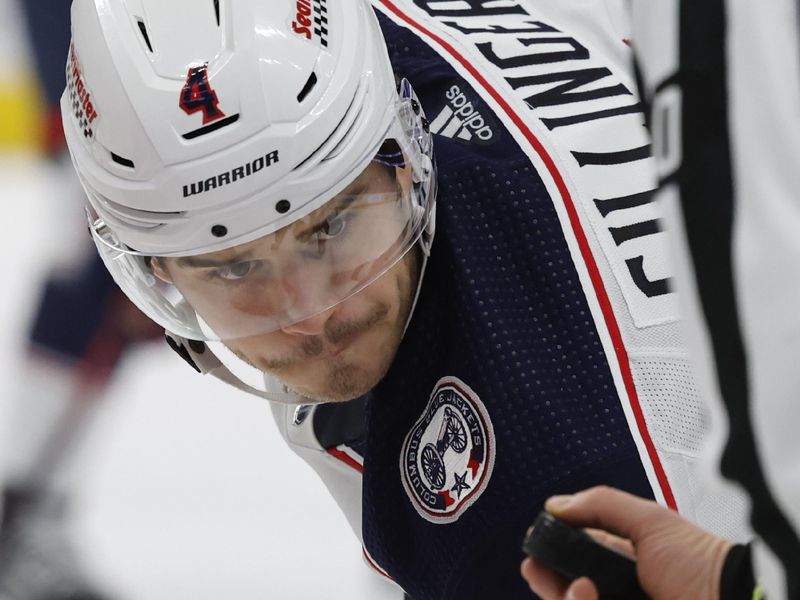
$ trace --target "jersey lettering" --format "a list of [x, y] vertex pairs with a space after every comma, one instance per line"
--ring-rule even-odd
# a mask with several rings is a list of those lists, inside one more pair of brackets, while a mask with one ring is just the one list
[[[658, 206], [649, 201], [601, 214], [600, 205], [617, 200], [623, 204], [628, 197], [650, 192], [655, 183], [649, 163], [651, 151], [673, 157], [678, 147], [672, 133], [656, 147], [651, 147], [645, 131], [641, 104], [632, 92], [633, 82], [592, 51], [591, 37], [583, 38], [565, 33], [560, 24], [539, 18], [536, 3], [520, 0], [465, 0], [457, 2], [414, 0], [415, 4], [463, 44], [462, 50], [471, 51], [474, 64], [483, 66], [485, 75], [506, 99], [520, 110], [529, 110], [552, 135], [553, 145], [551, 152], [561, 156], [578, 189], [574, 196], [582, 205], [621, 288], [635, 325], [640, 328], [675, 320], [674, 295], [670, 293], [671, 266], [663, 257], [666, 251]], [[676, 102], [671, 98], [664, 98], [667, 110], [662, 110], [664, 132], [672, 132]], [[614, 134], [617, 122], [625, 135]]]
[[[457, 3], [449, 2], [441, 2], [437, 0], [415, 0], [415, 3], [433, 17], [445, 17], [449, 16], [458, 17], [483, 16], [490, 16], [527, 14], [524, 8], [513, 2], [490, 0], [463, 0]], [[440, 8], [446, 4], [448, 8]], [[441, 7], [436, 8], [437, 4]]]
[[476, 33], [496, 33], [500, 34], [519, 33], [552, 32], [558, 32], [558, 30], [550, 26], [539, 21], [522, 21], [527, 27], [514, 27], [510, 28], [495, 24], [487, 24], [476, 27], [467, 27], [455, 21], [446, 21], [444, 24], [465, 34]]
[[659, 179], [662, 184], [672, 180], [679, 170], [683, 160], [682, 153], [683, 144], [681, 128], [682, 124], [682, 93], [680, 87], [676, 84], [670, 84], [657, 89], [653, 101], [651, 113], [652, 117], [652, 132], [654, 143], [654, 154], [658, 160], [657, 161]]

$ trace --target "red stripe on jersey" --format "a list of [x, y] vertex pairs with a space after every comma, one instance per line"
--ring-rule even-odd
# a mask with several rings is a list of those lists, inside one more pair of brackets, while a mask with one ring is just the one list
[[341, 450], [337, 448], [330, 448], [326, 450], [330, 455], [351, 467], [360, 473], [363, 473], [363, 466], [347, 454]]
[[394, 579], [374, 561], [365, 548], [362, 547], [362, 553], [365, 560], [369, 566], [379, 574], [389, 580], [394, 582]]
[[473, 76], [476, 80], [492, 97], [519, 129], [545, 164], [561, 195], [577, 242], [594, 288], [620, 367], [622, 377], [638, 427], [666, 502], [670, 508], [677, 510], [677, 506], [669, 483], [648, 430], [638, 398], [630, 367], [628, 356], [622, 338], [620, 330], [598, 268], [578, 216], [574, 203], [563, 179], [554, 162], [541, 143], [527, 126], [524, 121], [473, 65], [445, 40], [418, 23], [388, 0], [379, 0], [384, 7], [412, 28], [433, 40]]

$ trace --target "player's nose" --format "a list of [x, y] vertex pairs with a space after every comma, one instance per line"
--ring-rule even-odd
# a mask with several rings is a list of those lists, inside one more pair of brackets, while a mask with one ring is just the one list
[[334, 312], [336, 307], [334, 307], [327, 310], [303, 319], [292, 324], [282, 327], [282, 331], [289, 334], [310, 336], [323, 334], [326, 324]]

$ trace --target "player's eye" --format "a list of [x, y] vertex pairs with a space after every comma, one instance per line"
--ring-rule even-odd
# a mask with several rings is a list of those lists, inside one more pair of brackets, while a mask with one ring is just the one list
[[338, 237], [345, 231], [347, 224], [346, 218], [343, 214], [335, 213], [327, 218], [320, 226], [317, 232], [318, 239], [327, 240]]
[[352, 217], [352, 211], [345, 209], [338, 209], [333, 211], [322, 221], [317, 223], [311, 230], [307, 232], [299, 239], [302, 242], [313, 247], [315, 253], [321, 254], [325, 249], [327, 242], [336, 240], [337, 238], [344, 239], [348, 224]]
[[228, 281], [239, 281], [251, 275], [262, 266], [263, 261], [258, 260], [254, 261], [245, 261], [234, 263], [220, 267], [215, 268], [210, 271], [212, 277]]

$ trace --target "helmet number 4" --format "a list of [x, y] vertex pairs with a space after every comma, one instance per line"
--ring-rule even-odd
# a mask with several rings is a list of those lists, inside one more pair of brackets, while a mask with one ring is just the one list
[[204, 125], [224, 117], [226, 115], [218, 108], [219, 101], [216, 93], [211, 87], [207, 77], [207, 64], [190, 68], [187, 76], [187, 80], [182, 90], [180, 104], [180, 108], [189, 115], [202, 111]]

